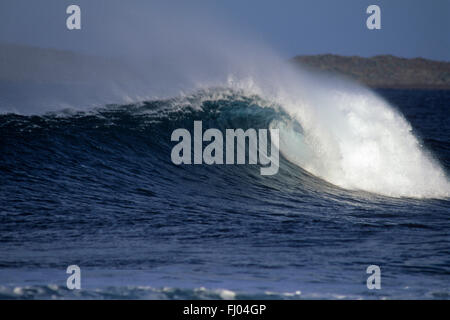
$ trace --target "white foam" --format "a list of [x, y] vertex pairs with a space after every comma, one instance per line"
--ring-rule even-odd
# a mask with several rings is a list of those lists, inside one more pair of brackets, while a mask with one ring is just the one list
[[[383, 99], [370, 90], [346, 80], [335, 78], [331, 80], [304, 72], [297, 73], [287, 67], [278, 65], [277, 71], [268, 69], [255, 76], [239, 80], [228, 81], [228, 85], [243, 90], [249, 94], [257, 94], [280, 105], [292, 118], [302, 125], [303, 133], [295, 131], [293, 123], [276, 121], [270, 125], [280, 129], [280, 151], [286, 159], [315, 175], [335, 185], [352, 190], [361, 190], [393, 197], [439, 198], [450, 197], [450, 183], [442, 168], [413, 134], [411, 126], [399, 112]], [[271, 77], [272, 72], [278, 76]]]

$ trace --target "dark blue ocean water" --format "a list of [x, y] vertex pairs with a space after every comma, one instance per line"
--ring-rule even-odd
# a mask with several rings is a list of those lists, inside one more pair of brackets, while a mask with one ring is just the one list
[[[261, 177], [258, 166], [246, 165], [211, 166], [204, 165], [176, 166], [170, 160], [172, 130], [179, 128], [192, 128], [194, 120], [202, 120], [205, 128], [266, 128], [279, 114], [272, 109], [262, 108], [251, 99], [202, 100], [202, 109], [174, 108], [176, 101], [160, 100], [125, 106], [107, 106], [91, 112], [69, 112], [36, 116], [0, 115], [0, 298], [273, 298], [290, 299], [313, 298], [445, 298], [450, 298], [450, 199], [393, 198], [362, 192], [344, 190], [321, 180], [282, 158], [278, 175]], [[399, 110], [411, 124], [415, 134], [449, 174], [450, 166], [450, 91], [380, 90], [380, 94]], [[81, 268], [82, 290], [69, 291], [66, 287], [66, 267], [74, 264]], [[381, 290], [368, 290], [366, 268], [374, 264], [381, 267]]]

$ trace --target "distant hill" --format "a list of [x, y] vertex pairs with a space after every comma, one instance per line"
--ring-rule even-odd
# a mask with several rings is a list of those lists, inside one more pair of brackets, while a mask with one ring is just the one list
[[408, 59], [396, 57], [391, 55], [380, 55], [369, 58], [365, 58], [357, 56], [343, 56], [326, 54], [324, 55], [309, 55], [297, 56], [292, 59], [293, 62], [310, 68], [316, 70], [327, 72], [331, 72], [345, 75], [359, 82], [375, 88], [418, 88], [441, 89], [450, 90], [450, 62], [444, 62], [429, 60], [421, 58]]

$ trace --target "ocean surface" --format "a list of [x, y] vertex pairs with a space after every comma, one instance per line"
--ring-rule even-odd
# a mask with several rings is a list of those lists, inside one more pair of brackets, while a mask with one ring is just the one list
[[[70, 110], [32, 115], [0, 114], [0, 299], [361, 299], [450, 299], [450, 205], [448, 176], [450, 172], [450, 91], [402, 90], [377, 90], [376, 95], [394, 111], [372, 113], [371, 100], [358, 94], [361, 103], [352, 103], [350, 109], [340, 100], [341, 113], [329, 116], [326, 121], [316, 121], [330, 112], [320, 114], [293, 113], [284, 108], [283, 101], [269, 102], [260, 95], [213, 87], [184, 96], [126, 105], [109, 105], [85, 111]], [[194, 120], [201, 120], [204, 128], [280, 128], [280, 169], [275, 176], [261, 176], [259, 165], [174, 165], [171, 160], [171, 134], [177, 127], [192, 131]], [[70, 264], [81, 267], [81, 290], [68, 290], [66, 269]], [[369, 290], [366, 285], [368, 265], [378, 265], [381, 270], [381, 290]]]

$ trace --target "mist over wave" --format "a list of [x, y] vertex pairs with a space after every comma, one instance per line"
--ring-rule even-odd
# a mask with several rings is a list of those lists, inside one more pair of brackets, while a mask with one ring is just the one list
[[[448, 197], [450, 193], [450, 183], [443, 170], [414, 135], [411, 126], [398, 111], [370, 90], [340, 78], [328, 78], [297, 69], [260, 42], [243, 33], [239, 37], [233, 28], [224, 26], [210, 17], [201, 22], [193, 23], [188, 14], [179, 15], [162, 6], [157, 13], [135, 14], [138, 18], [128, 20], [130, 24], [111, 24], [117, 42], [123, 41], [129, 50], [123, 60], [127, 62], [114, 73], [107, 67], [95, 71], [97, 76], [89, 81], [90, 87], [96, 94], [95, 98], [71, 83], [65, 84], [67, 94], [60, 96], [61, 87], [36, 88], [38, 92], [33, 98], [38, 108], [27, 108], [26, 113], [37, 114], [64, 109], [89, 110], [90, 106], [115, 101], [121, 103], [160, 98], [172, 98], [218, 87], [238, 92], [245, 96], [257, 96], [290, 115], [290, 121], [272, 121], [269, 126], [281, 129], [279, 149], [285, 158], [314, 175], [340, 187], [353, 190], [362, 190], [394, 197]], [[1, 107], [4, 112], [13, 111], [21, 113], [20, 103], [12, 106], [4, 100]], [[59, 93], [59, 105], [46, 106], [42, 102]], [[69, 58], [65, 63], [59, 66], [63, 70], [76, 70]], [[200, 98], [206, 100], [220, 96], [220, 92]], [[177, 28], [167, 20], [169, 16], [177, 19]], [[58, 72], [43, 68], [42, 77], [49, 72]], [[88, 73], [80, 76], [79, 82], [89, 77]], [[173, 108], [182, 108], [183, 104], [175, 104]], [[31, 90], [25, 85], [22, 90]], [[19, 88], [18, 95], [24, 94]]]

